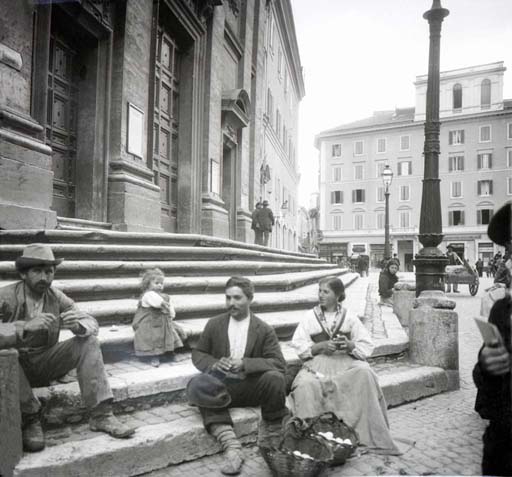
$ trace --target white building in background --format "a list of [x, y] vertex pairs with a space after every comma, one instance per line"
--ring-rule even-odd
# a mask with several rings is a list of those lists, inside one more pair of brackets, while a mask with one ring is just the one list
[[[427, 75], [416, 77], [416, 107], [375, 112], [371, 117], [319, 133], [314, 140], [320, 155], [320, 227], [323, 237], [320, 243], [320, 255], [334, 261], [340, 255], [349, 256], [353, 253], [367, 253], [371, 258], [372, 265], [376, 266], [384, 255], [385, 200], [381, 172], [387, 163], [395, 174], [390, 189], [390, 236], [393, 253], [397, 253], [404, 270], [412, 270], [412, 259], [421, 247], [418, 238], [423, 172], [424, 127]], [[440, 91], [440, 115], [441, 119], [439, 173], [441, 181], [441, 197], [444, 240], [440, 247], [443, 251], [449, 243], [473, 264], [479, 256], [486, 262], [498, 249], [487, 237], [486, 230], [493, 211], [512, 198], [512, 100], [503, 100], [503, 82], [505, 69], [503, 61], [441, 72]]]

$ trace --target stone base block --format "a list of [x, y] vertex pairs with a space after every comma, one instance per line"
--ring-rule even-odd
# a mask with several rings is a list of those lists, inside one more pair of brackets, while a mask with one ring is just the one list
[[34, 228], [41, 229], [55, 229], [57, 225], [57, 216], [55, 211], [28, 206], [24, 206], [7, 203], [2, 203], [0, 198], [0, 229], [30, 229]]
[[240, 209], [237, 212], [237, 240], [241, 242], [250, 243], [254, 243], [254, 232], [251, 228], [252, 223], [252, 219], [251, 214], [247, 211]]
[[19, 403], [18, 352], [12, 348], [8, 350], [0, 350], [0, 476], [7, 477], [11, 477], [15, 466], [18, 462], [22, 455], [21, 422], [21, 417]]
[[159, 188], [148, 182], [125, 175], [121, 177], [112, 174], [109, 178], [108, 207], [108, 221], [111, 223], [114, 230], [124, 231], [151, 232], [161, 232], [161, 221], [160, 214], [161, 212]]
[[393, 297], [393, 311], [398, 318], [402, 326], [409, 326], [409, 313], [413, 308], [413, 304], [416, 297], [415, 283], [403, 282], [399, 282], [394, 286]]
[[229, 238], [229, 219], [228, 212], [219, 204], [209, 198], [203, 198], [203, 201], [201, 219], [201, 233], [207, 235], [223, 238]]
[[455, 306], [454, 302], [446, 299], [443, 292], [435, 291], [424, 291], [415, 302], [416, 309], [411, 310], [409, 327], [410, 349], [409, 347], [410, 357], [413, 362], [427, 366], [433, 366], [440, 367], [446, 370], [458, 370], [458, 316], [456, 312], [452, 311]]

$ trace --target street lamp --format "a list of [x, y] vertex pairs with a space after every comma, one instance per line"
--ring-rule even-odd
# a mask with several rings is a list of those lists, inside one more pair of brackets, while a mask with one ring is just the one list
[[439, 110], [440, 54], [440, 45], [441, 27], [443, 20], [450, 12], [446, 9], [442, 8], [440, 0], [433, 0], [432, 8], [422, 16], [428, 21], [430, 30], [429, 61], [426, 100], [426, 111], [424, 157], [424, 174], [420, 217], [419, 240], [423, 247], [416, 256], [414, 262], [416, 269], [416, 291], [417, 297], [424, 290], [435, 290], [444, 291], [445, 270], [448, 260], [437, 247], [443, 240], [440, 195], [439, 162], [440, 145], [439, 136], [440, 131]]
[[385, 190], [385, 237], [384, 258], [386, 262], [391, 258], [390, 244], [389, 229], [389, 194], [390, 196], [389, 188], [392, 182], [393, 176], [393, 172], [391, 168], [386, 164], [381, 174], [381, 175]]

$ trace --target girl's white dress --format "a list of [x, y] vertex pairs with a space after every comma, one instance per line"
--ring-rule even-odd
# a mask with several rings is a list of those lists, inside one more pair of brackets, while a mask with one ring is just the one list
[[[292, 345], [304, 363], [293, 383], [290, 398], [293, 415], [304, 418], [317, 416], [326, 411], [331, 411], [357, 431], [361, 444], [378, 453], [395, 454], [401, 453], [390, 436], [387, 414], [387, 406], [376, 375], [365, 360], [373, 352], [374, 346], [369, 333], [357, 316], [352, 315], [339, 305], [335, 312], [325, 314], [319, 305], [306, 313], [301, 320], [293, 336]], [[330, 339], [342, 333], [355, 343], [355, 349], [349, 354], [338, 350], [331, 355], [320, 354], [313, 357], [311, 353], [311, 347], [314, 343]]]

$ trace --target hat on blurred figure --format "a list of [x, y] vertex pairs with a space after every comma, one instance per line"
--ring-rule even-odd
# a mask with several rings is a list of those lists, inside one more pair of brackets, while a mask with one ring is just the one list
[[496, 244], [504, 246], [510, 246], [512, 234], [511, 229], [511, 216], [512, 202], [507, 202], [493, 215], [488, 227], [487, 233], [490, 239]]

